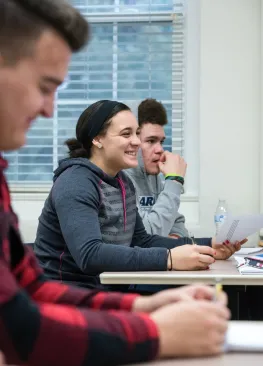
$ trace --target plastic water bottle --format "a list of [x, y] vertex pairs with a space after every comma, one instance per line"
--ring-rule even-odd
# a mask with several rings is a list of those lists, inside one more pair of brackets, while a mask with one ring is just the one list
[[223, 200], [219, 199], [218, 204], [215, 211], [214, 220], [216, 228], [216, 236], [219, 232], [221, 227], [225, 221], [228, 214], [228, 209], [227, 205], [226, 200]]

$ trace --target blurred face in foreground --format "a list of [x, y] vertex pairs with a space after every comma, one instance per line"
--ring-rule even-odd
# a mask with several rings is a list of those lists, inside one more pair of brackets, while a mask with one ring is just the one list
[[71, 50], [67, 43], [55, 31], [46, 29], [35, 43], [31, 55], [24, 57], [13, 63], [9, 63], [4, 60], [0, 53], [0, 151], [6, 151], [18, 149], [26, 143], [26, 134], [33, 121], [39, 116], [51, 117], [53, 113], [55, 93], [57, 88], [63, 81], [66, 75], [71, 56]]

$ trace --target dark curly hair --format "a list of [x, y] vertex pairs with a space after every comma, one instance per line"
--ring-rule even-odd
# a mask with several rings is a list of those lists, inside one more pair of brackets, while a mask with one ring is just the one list
[[156, 99], [151, 98], [143, 100], [138, 107], [138, 121], [140, 128], [143, 124], [148, 123], [157, 124], [161, 126], [163, 126], [167, 124], [168, 123], [166, 110], [165, 109], [162, 103], [157, 101]]

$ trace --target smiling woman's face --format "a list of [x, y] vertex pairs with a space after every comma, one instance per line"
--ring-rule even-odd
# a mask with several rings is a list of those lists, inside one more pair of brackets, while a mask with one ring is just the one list
[[105, 135], [106, 136], [99, 137], [99, 140], [102, 145], [103, 149], [99, 152], [102, 156], [105, 166], [117, 172], [123, 169], [132, 168], [136, 167], [138, 164], [137, 155], [140, 144], [138, 123], [135, 117], [131, 111], [125, 111], [120, 112], [112, 118], [112, 121], [109, 126]]

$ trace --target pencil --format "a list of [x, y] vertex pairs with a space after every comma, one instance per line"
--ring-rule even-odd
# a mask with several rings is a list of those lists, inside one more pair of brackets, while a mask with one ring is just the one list
[[222, 285], [219, 281], [217, 284], [216, 282], [215, 289], [215, 301], [219, 301], [220, 295], [222, 291], [223, 286]]

